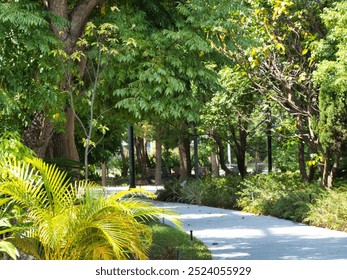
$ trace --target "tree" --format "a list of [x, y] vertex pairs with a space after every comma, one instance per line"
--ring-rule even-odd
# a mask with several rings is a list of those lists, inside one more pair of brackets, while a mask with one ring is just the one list
[[344, 1], [340, 3], [335, 3], [333, 7], [324, 11], [322, 18], [328, 31], [327, 36], [319, 42], [314, 53], [314, 57], [318, 63], [316, 71], [314, 73], [314, 80], [319, 92], [319, 108], [320, 114], [318, 119], [314, 123], [315, 129], [318, 133], [320, 142], [324, 151], [323, 158], [324, 164], [323, 179], [325, 185], [331, 186], [342, 154], [342, 148], [347, 139], [347, 105], [346, 101], [347, 95], [346, 79], [347, 67], [347, 61], [345, 57], [346, 47], [346, 43], [345, 18], [347, 14], [347, 5]]
[[214, 94], [210, 102], [206, 103], [206, 110], [202, 119], [210, 131], [211, 137], [215, 140], [220, 152], [220, 160], [223, 168], [227, 173], [231, 173], [226, 167], [223, 161], [225, 155], [224, 148], [227, 142], [232, 143], [231, 148], [236, 156], [238, 171], [243, 178], [247, 175], [246, 157], [246, 153], [248, 149], [248, 143], [249, 139], [256, 130], [266, 120], [266, 109], [257, 111], [259, 117], [255, 117], [254, 112], [255, 108], [262, 104], [262, 100], [257, 96], [257, 92], [252, 87], [247, 77], [247, 73], [237, 66], [232, 68], [226, 66], [220, 72], [220, 80], [223, 90]]
[[[292, 115], [296, 116], [297, 132], [295, 136], [302, 140], [299, 144], [299, 156], [300, 170], [304, 179], [308, 180], [312, 179], [312, 173], [307, 174], [304, 151], [303, 141], [313, 154], [317, 154], [324, 161], [318, 164], [323, 186], [328, 186], [326, 170], [331, 169], [331, 155], [324, 150], [318, 132], [315, 128], [316, 120], [320, 119], [320, 107], [318, 95], [318, 91], [314, 88], [312, 75], [316, 65], [310, 55], [315, 46], [314, 42], [318, 39], [324, 37], [325, 31], [319, 16], [322, 9], [327, 6], [331, 5], [331, 1], [243, 1], [238, 7], [234, 6], [226, 10], [223, 14], [217, 13], [221, 8], [217, 3], [211, 11], [206, 8], [200, 0], [193, 3], [199, 3], [204, 15], [208, 13], [208, 20], [197, 16], [197, 9], [190, 8], [185, 11], [198, 26], [203, 26], [209, 36], [214, 47], [232, 61], [236, 61], [246, 72], [254, 87], [262, 94], [278, 104]], [[216, 14], [223, 19], [218, 21]]]
[[[52, 122], [60, 129], [62, 122], [61, 105], [64, 104], [64, 95], [59, 93], [57, 83], [62, 79], [62, 74], [55, 60], [50, 55], [50, 51], [58, 46], [58, 42], [51, 33], [45, 17], [59, 24], [59, 20], [53, 17], [44, 10], [39, 9], [39, 4], [28, 1], [15, 2], [7, 1], [0, 4], [0, 19], [1, 23], [0, 34], [0, 55], [1, 59], [0, 92], [2, 108], [1, 112], [2, 130], [14, 130], [23, 132], [23, 125], [33, 120], [37, 126], [45, 129], [43, 134], [41, 130], [24, 130], [24, 135], [27, 144], [35, 150], [40, 157], [44, 156], [53, 128]], [[25, 136], [31, 133], [31, 137]], [[41, 112], [45, 113], [43, 118]]]

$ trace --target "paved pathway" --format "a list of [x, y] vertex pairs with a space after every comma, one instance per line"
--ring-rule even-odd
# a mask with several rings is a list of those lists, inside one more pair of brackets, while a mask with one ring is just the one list
[[347, 233], [309, 226], [281, 219], [271, 217], [255, 215], [238, 211], [201, 206], [176, 203], [156, 202], [154, 203], [161, 208], [171, 209], [179, 213], [185, 231], [189, 232], [193, 229], [193, 235], [205, 243], [211, 251], [213, 259], [258, 260], [333, 260], [342, 259], [347, 260]]
[[[192, 230], [194, 236], [206, 244], [212, 253], [213, 259], [233, 260], [347, 260], [347, 233], [309, 226], [281, 219], [265, 216], [260, 216], [238, 211], [202, 206], [154, 201], [153, 203], [159, 207], [173, 210], [180, 214], [180, 218], [183, 223], [184, 230], [188, 233]], [[124, 187], [107, 188], [107, 193], [109, 194], [128, 188]], [[148, 186], [143, 187], [143, 188], [154, 193], [163, 187]]]

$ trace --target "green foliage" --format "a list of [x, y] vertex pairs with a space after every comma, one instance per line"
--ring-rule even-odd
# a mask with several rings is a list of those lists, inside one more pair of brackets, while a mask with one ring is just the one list
[[190, 236], [186, 233], [169, 226], [163, 225], [158, 224], [153, 226], [153, 243], [150, 249], [149, 255], [149, 259], [154, 260], [174, 260], [178, 259], [183, 260], [211, 260], [211, 255], [208, 249], [202, 242], [195, 238], [193, 238], [193, 242], [190, 241]]
[[238, 197], [239, 186], [241, 178], [238, 176], [213, 177], [207, 176], [200, 179], [191, 179], [185, 182], [181, 182], [177, 180], [173, 180], [168, 182], [164, 185], [165, 189], [159, 193], [157, 199], [165, 201], [176, 201], [201, 205], [231, 209], [235, 208]]
[[347, 6], [346, 2], [336, 3], [333, 8], [327, 9], [322, 14], [322, 18], [328, 30], [327, 38], [320, 40], [314, 55], [319, 62], [314, 75], [315, 84], [319, 87], [319, 101], [320, 117], [316, 125], [316, 129], [319, 133], [319, 137], [325, 148], [340, 151], [342, 143], [346, 141], [347, 137], [347, 107], [346, 103], [347, 95], [347, 82], [346, 78], [347, 68], [347, 61], [345, 55], [347, 50], [346, 45], [346, 37], [347, 33], [345, 29], [347, 14]]
[[2, 253], [9, 255], [13, 259], [15, 259], [20, 255], [17, 249], [11, 242], [6, 240], [10, 240], [11, 234], [18, 232], [20, 227], [17, 225], [12, 225], [11, 222], [13, 219], [17, 219], [20, 213], [13, 202], [11, 203], [9, 198], [1, 195], [0, 198], [0, 257]]
[[[163, 215], [163, 211], [146, 202], [134, 198], [134, 194], [141, 191], [137, 190], [129, 192], [124, 191], [109, 197], [97, 195], [95, 191], [96, 185], [88, 181], [82, 181], [70, 183], [65, 172], [59, 170], [54, 166], [45, 163], [40, 159], [35, 158], [25, 160], [3, 159], [0, 166], [1, 175], [0, 186], [0, 194], [5, 196], [26, 211], [20, 216], [22, 221], [26, 220], [31, 223], [30, 227], [24, 229], [13, 235], [8, 240], [24, 253], [31, 255], [37, 259], [70, 260], [91, 259], [147, 259], [147, 251], [151, 243], [151, 231], [147, 223], [158, 215]], [[169, 219], [171, 212], [165, 212], [164, 216]], [[172, 219], [178, 225], [178, 220]], [[152, 194], [141, 192], [145, 195]]]
[[347, 231], [347, 191], [346, 184], [343, 186], [332, 190], [328, 190], [321, 195], [315, 202], [314, 204], [310, 205], [308, 215], [305, 219], [305, 221], [312, 225], [322, 227], [329, 228], [334, 230]]
[[202, 200], [202, 204], [207, 206], [218, 207], [229, 209], [235, 209], [238, 196], [237, 194], [239, 189], [239, 185], [242, 177], [236, 176], [226, 176], [224, 177], [207, 177], [202, 180], [202, 187], [203, 191]]
[[2, 120], [2, 126], [0, 131], [8, 130], [21, 130], [35, 111], [45, 111], [51, 120], [58, 121], [52, 117], [57, 112], [61, 113], [62, 108], [60, 107], [63, 96], [58, 94], [57, 80], [61, 80], [61, 72], [55, 60], [50, 54], [52, 50], [59, 47], [58, 42], [51, 31], [48, 20], [54, 18], [46, 10], [41, 8], [41, 4], [23, 0], [21, 1], [8, 1], [0, 4], [0, 108], [0, 116]]
[[166, 181], [164, 184], [164, 188], [163, 190], [159, 190], [157, 196], [157, 200], [163, 201], [174, 202], [178, 202], [181, 196], [181, 182], [178, 180], [173, 179], [173, 180]]
[[8, 132], [4, 132], [0, 134], [0, 160], [2, 160], [5, 158], [18, 158], [23, 159], [25, 158], [34, 156], [34, 152], [25, 146], [22, 142], [18, 133]]
[[238, 207], [244, 211], [265, 215], [269, 215], [281, 218], [302, 222], [308, 215], [310, 204], [319, 196], [322, 191], [317, 185], [304, 182], [302, 180], [297, 172], [287, 172], [283, 173], [259, 174], [248, 178], [241, 182], [241, 186], [240, 197], [238, 201]]

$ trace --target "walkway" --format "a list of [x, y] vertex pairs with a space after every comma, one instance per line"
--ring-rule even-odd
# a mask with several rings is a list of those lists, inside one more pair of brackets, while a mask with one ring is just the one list
[[[309, 226], [281, 219], [265, 216], [260, 216], [238, 211], [210, 207], [176, 203], [172, 203], [153, 201], [153, 203], [159, 207], [166, 209], [171, 209], [180, 214], [180, 218], [183, 223], [184, 230], [188, 233], [192, 230], [194, 236], [203, 242], [210, 250], [214, 260], [318, 260], [347, 260], [347, 233]], [[110, 194], [118, 191], [128, 189], [125, 187], [108, 187], [106, 193]], [[143, 188], [154, 193], [162, 187], [148, 186], [143, 187]]]
[[255, 215], [238, 211], [201, 206], [176, 203], [156, 202], [154, 203], [161, 208], [171, 209], [180, 214], [184, 229], [188, 233], [192, 230], [194, 236], [205, 243], [212, 253], [213, 259], [233, 260], [333, 260], [342, 259], [347, 260], [347, 233], [309, 226], [281, 219], [271, 217]]

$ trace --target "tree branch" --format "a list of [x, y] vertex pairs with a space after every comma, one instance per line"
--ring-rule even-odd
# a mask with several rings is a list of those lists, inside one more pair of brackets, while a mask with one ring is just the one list
[[76, 43], [78, 39], [82, 35], [84, 28], [91, 13], [95, 7], [102, 0], [80, 0], [74, 7], [69, 14], [69, 17], [71, 24], [70, 28], [69, 45], [70, 48], [73, 48]]

